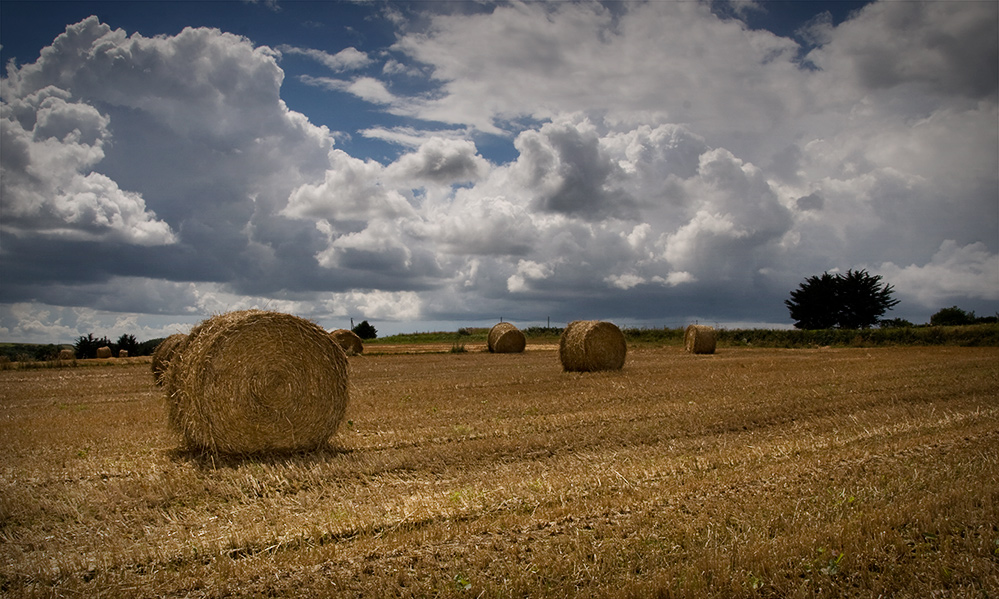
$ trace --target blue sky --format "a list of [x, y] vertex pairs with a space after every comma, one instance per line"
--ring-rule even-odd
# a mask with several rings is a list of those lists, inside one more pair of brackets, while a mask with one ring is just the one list
[[999, 41], [996, 2], [441, 2], [6, 2], [0, 3], [0, 57], [3, 61], [0, 176], [0, 341], [67, 342], [82, 334], [151, 338], [181, 332], [208, 315], [249, 306], [296, 313], [331, 329], [368, 319], [382, 334], [490, 325], [501, 318], [525, 326], [584, 318], [611, 320], [625, 326], [682, 326], [695, 320], [725, 326], [790, 326], [783, 300], [808, 275], [863, 268], [892, 284], [901, 303], [889, 314], [919, 323], [951, 304], [985, 315], [999, 311]]

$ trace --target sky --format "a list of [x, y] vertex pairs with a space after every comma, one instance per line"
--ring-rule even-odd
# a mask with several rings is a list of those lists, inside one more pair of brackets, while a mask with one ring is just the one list
[[150, 339], [178, 333], [212, 314], [253, 307], [296, 314], [334, 330], [367, 320], [383, 335], [512, 322], [521, 328], [595, 318], [627, 327], [681, 327], [693, 322], [724, 327], [790, 327], [785, 300], [810, 275], [864, 269], [893, 286], [899, 305], [886, 315], [919, 323], [953, 304], [983, 317], [999, 312], [999, 7], [996, 1], [885, 2], [757, 1], [549, 2], [163, 2], [3, 1], [0, 6], [0, 256], [0, 342], [68, 343], [83, 335]]

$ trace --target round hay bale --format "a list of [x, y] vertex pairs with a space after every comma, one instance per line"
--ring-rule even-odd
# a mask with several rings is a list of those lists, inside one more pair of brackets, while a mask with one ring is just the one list
[[363, 343], [360, 337], [352, 331], [347, 329], [338, 329], [331, 332], [330, 335], [333, 339], [344, 351], [349, 356], [360, 355], [363, 351]]
[[494, 353], [518, 353], [523, 352], [526, 346], [526, 339], [524, 333], [512, 324], [507, 322], [500, 322], [492, 327], [488, 333], [487, 342], [488, 351]]
[[684, 338], [684, 345], [687, 352], [697, 354], [711, 354], [715, 353], [717, 335], [715, 329], [709, 326], [692, 324], [686, 328]]
[[188, 337], [186, 334], [175, 334], [166, 338], [157, 346], [152, 355], [152, 363], [151, 367], [154, 380], [159, 386], [164, 384], [163, 378], [169, 364], [181, 342]]
[[102, 347], [98, 348], [96, 353], [96, 357], [100, 359], [107, 358], [112, 358], [112, 352], [111, 348], [107, 346]]
[[214, 452], [239, 454], [316, 448], [324, 444], [335, 432], [345, 412], [348, 399], [348, 367], [345, 353], [326, 331], [314, 323], [291, 315], [257, 310], [248, 310], [215, 316], [197, 325], [179, 346], [167, 369], [164, 385], [171, 400], [170, 424], [182, 434], [190, 447]]
[[122, 348], [119, 352], [118, 357], [121, 358], [125, 358], [129, 357], [129, 354], [127, 350], [123, 349]]
[[564, 371], [577, 371], [584, 372], [621, 369], [624, 365], [627, 349], [626, 342], [623, 334], [617, 326], [609, 322], [599, 321], [573, 321], [566, 327], [560, 339], [559, 348], [559, 357]]
[[75, 360], [75, 351], [68, 349], [61, 349], [58, 355], [58, 360]]

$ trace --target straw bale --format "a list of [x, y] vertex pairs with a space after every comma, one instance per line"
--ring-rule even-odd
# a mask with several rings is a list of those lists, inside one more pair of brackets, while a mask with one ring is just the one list
[[183, 435], [189, 447], [213, 452], [238, 454], [315, 448], [325, 444], [335, 432], [345, 412], [348, 399], [347, 359], [345, 353], [326, 331], [314, 323], [291, 315], [257, 310], [249, 310], [218, 315], [202, 322], [180, 343], [164, 377], [164, 383], [170, 402], [170, 425]]
[[686, 328], [684, 338], [684, 345], [687, 352], [697, 354], [712, 354], [715, 352], [717, 335], [715, 329], [709, 326], [692, 324]]
[[124, 349], [120, 349], [119, 352], [118, 357], [121, 358], [127, 358], [129, 355], [128, 351]]
[[352, 331], [347, 329], [338, 329], [329, 333], [335, 342], [341, 347], [348, 356], [360, 355], [363, 351], [363, 343], [360, 337]]
[[75, 359], [75, 351], [68, 349], [61, 349], [58, 355], [58, 360], [71, 360]]
[[112, 358], [112, 352], [111, 348], [107, 346], [104, 346], [97, 349], [96, 356], [98, 358]]
[[624, 365], [627, 349], [626, 342], [623, 334], [617, 326], [609, 322], [599, 321], [573, 321], [566, 327], [560, 339], [559, 348], [559, 357], [564, 371], [578, 371], [582, 372], [621, 369]]
[[154, 380], [159, 386], [164, 384], [163, 378], [169, 364], [181, 342], [188, 337], [186, 334], [175, 334], [166, 338], [157, 346], [152, 355], [152, 363], [151, 367]]
[[522, 331], [509, 322], [500, 322], [492, 327], [488, 333], [487, 342], [488, 351], [494, 353], [518, 353], [523, 352], [526, 346], [526, 338]]

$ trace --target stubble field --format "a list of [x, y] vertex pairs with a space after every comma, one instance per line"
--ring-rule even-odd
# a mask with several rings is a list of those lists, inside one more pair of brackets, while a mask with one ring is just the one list
[[470, 345], [467, 353], [386, 353], [351, 358], [351, 403], [339, 432], [325, 451], [289, 455], [223, 458], [187, 453], [166, 426], [165, 398], [144, 361], [88, 367], [0, 370], [0, 593], [6, 596], [167, 597], [388, 597], [996, 597], [999, 583], [999, 348], [722, 349], [712, 356], [692, 356], [675, 347], [632, 347], [622, 372], [562, 373], [552, 345], [530, 345], [524, 354], [492, 355]]

